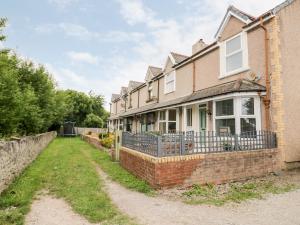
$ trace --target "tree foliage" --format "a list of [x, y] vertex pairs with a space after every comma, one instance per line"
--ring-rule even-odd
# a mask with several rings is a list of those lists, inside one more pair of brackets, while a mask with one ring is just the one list
[[[44, 132], [51, 130], [56, 130], [62, 125], [64, 121], [75, 121], [77, 126], [89, 126], [102, 127], [107, 118], [108, 114], [103, 107], [104, 99], [102, 95], [96, 95], [91, 92], [88, 94], [72, 90], [57, 90], [53, 78], [42, 65], [35, 65], [33, 62], [22, 59], [12, 52], [8, 50], [0, 50], [0, 137], [14, 135], [26, 135]], [[2, 30], [5, 25], [6, 19], [0, 19], [0, 41], [5, 40], [5, 36], [2, 35]]]

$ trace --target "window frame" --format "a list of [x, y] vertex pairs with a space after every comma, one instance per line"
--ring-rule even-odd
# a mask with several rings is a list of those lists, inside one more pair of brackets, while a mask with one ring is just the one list
[[[166, 129], [166, 133], [170, 132], [169, 131], [169, 123], [176, 123], [176, 131], [180, 130], [179, 129], [179, 111], [176, 107], [176, 109], [172, 108], [170, 109], [166, 109], [164, 110], [158, 111], [158, 129], [160, 132], [160, 123], [165, 123]], [[169, 110], [175, 110], [176, 114], [176, 119], [174, 120], [169, 120]], [[162, 120], [160, 117], [160, 115], [162, 111], [166, 112], [165, 113], [165, 119]]]
[[[220, 52], [220, 72], [219, 79], [220, 79], [233, 75], [249, 70], [248, 53], [248, 47], [247, 32], [243, 31], [236, 35], [220, 43], [219, 42]], [[242, 66], [239, 68], [227, 72], [227, 58], [241, 52], [242, 52]], [[235, 51], [227, 55], [226, 49], [227, 47], [227, 43], [240, 36], [241, 38], [240, 37], [241, 45], [241, 49]]]
[[[236, 96], [224, 98], [217, 99], [213, 101], [213, 127], [216, 132], [217, 132], [216, 125], [216, 120], [219, 119], [235, 119], [235, 133], [240, 135], [241, 131], [241, 119], [244, 118], [254, 118], [256, 121], [256, 130], [261, 130], [261, 102], [259, 96], [255, 95], [242, 95], [240, 96]], [[233, 115], [219, 116], [216, 115], [216, 103], [222, 101], [227, 100], [229, 99], [233, 99]], [[242, 115], [242, 99], [245, 98], [253, 98], [254, 100], [254, 114], [252, 115]]]
[[[191, 107], [187, 107], [186, 110], [186, 127], [189, 128], [193, 127], [193, 108]], [[189, 115], [189, 111], [191, 115], [189, 116], [191, 117], [189, 117], [188, 113]], [[190, 122], [189, 120], [190, 119]]]
[[[176, 72], [175, 70], [167, 74], [165, 74], [164, 79], [164, 94], [166, 94], [174, 92], [176, 89]], [[167, 88], [168, 84], [171, 84], [169, 83], [173, 82], [173, 86], [170, 90], [168, 89]], [[168, 81], [168, 77], [171, 77], [169, 76], [173, 76], [173, 79], [169, 80]]]
[[148, 100], [147, 98], [148, 101], [153, 99], [153, 87], [152, 83], [149, 83], [148, 86]]

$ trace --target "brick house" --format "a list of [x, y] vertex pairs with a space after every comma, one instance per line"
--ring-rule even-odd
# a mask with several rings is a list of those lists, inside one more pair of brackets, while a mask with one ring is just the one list
[[214, 131], [218, 133], [226, 131], [231, 134], [238, 134], [260, 130], [274, 131], [277, 135], [277, 144], [280, 154], [280, 164], [281, 168], [300, 165], [300, 120], [299, 116], [300, 108], [300, 95], [298, 91], [300, 84], [300, 25], [300, 0], [288, 0], [261, 15], [254, 17], [230, 5], [215, 35], [215, 42], [208, 44], [201, 39], [192, 46], [192, 55], [187, 56], [172, 52], [167, 56], [166, 61], [162, 68], [149, 66], [146, 72], [144, 82], [129, 81], [128, 87], [122, 87], [119, 94], [113, 94], [111, 99], [109, 124], [110, 130], [119, 129], [130, 132], [143, 132], [158, 131], [165, 133], [180, 131], [192, 131], [201, 132]]

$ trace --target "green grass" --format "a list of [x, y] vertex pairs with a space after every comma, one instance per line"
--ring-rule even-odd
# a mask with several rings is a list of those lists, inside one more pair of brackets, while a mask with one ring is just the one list
[[251, 199], [262, 199], [264, 195], [270, 193], [274, 194], [278, 194], [290, 191], [296, 188], [296, 186], [291, 184], [277, 185], [272, 182], [268, 181], [262, 181], [260, 182], [238, 183], [229, 184], [231, 185], [226, 191], [220, 192], [217, 187], [211, 184], [203, 185], [204, 186], [199, 185], [195, 185], [189, 190], [183, 193], [183, 195], [185, 198], [185, 202], [189, 204], [209, 204], [219, 206], [221, 206], [228, 202], [232, 202], [239, 203]]
[[121, 167], [119, 163], [115, 162], [112, 161], [110, 157], [106, 152], [97, 150], [99, 151], [94, 151], [92, 154], [92, 158], [111, 179], [119, 183], [123, 186], [129, 189], [133, 190], [150, 195], [154, 195], [154, 191], [147, 182], [140, 179], [130, 173]]
[[45, 189], [55, 196], [64, 198], [72, 207], [74, 211], [85, 217], [91, 222], [101, 222], [104, 224], [133, 224], [133, 221], [120, 213], [110, 200], [106, 193], [102, 190], [103, 185], [95, 169], [94, 165], [89, 156], [96, 158], [102, 158], [102, 154], [89, 145], [78, 138], [57, 138], [39, 156], [12, 184], [8, 189], [1, 194], [0, 199], [0, 225], [23, 224], [25, 215], [29, 212], [31, 203], [34, 197], [39, 190]]

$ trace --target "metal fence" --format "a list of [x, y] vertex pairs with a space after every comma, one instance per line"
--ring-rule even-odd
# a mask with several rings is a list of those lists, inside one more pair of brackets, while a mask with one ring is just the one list
[[186, 132], [180, 132], [164, 134], [156, 133], [136, 133], [122, 132], [122, 146], [157, 157], [203, 153], [227, 152], [234, 151], [240, 151], [277, 148], [276, 133], [269, 131], [261, 131], [247, 132], [233, 135], [226, 133], [217, 133], [212, 131], [208, 132], [199, 132], [190, 131]]

